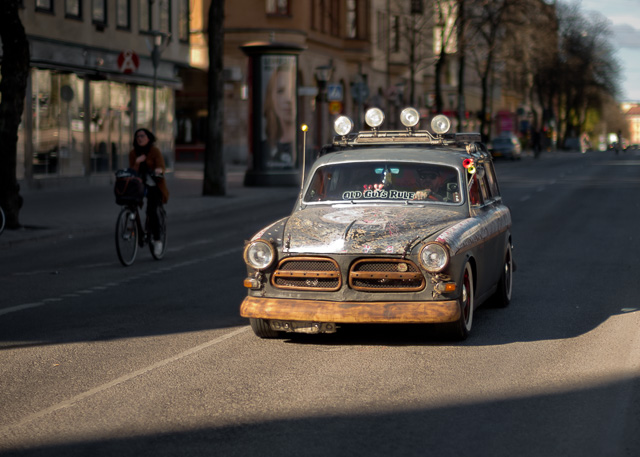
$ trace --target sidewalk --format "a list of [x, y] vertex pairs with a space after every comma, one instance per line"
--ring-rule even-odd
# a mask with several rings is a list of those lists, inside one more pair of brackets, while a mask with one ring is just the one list
[[[0, 250], [25, 242], [62, 237], [71, 237], [89, 233], [110, 230], [114, 227], [120, 208], [115, 202], [113, 191], [113, 177], [82, 186], [39, 189], [28, 189], [20, 192], [25, 200], [19, 216], [23, 228], [16, 230], [5, 230], [0, 236]], [[203, 165], [199, 164], [177, 164], [172, 172], [168, 173], [166, 177], [170, 195], [166, 209], [169, 217], [178, 219], [189, 214], [208, 212], [219, 212], [226, 207], [235, 207], [262, 202], [266, 204], [273, 200], [290, 199], [292, 205], [300, 189], [293, 187], [276, 187], [268, 188], [243, 186], [244, 168], [228, 166], [226, 170], [227, 191], [225, 196], [217, 197], [202, 196]]]

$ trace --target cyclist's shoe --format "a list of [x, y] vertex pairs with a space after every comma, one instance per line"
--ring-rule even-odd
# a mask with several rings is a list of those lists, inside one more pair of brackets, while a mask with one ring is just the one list
[[158, 240], [154, 240], [153, 243], [153, 249], [154, 255], [158, 256], [162, 254], [163, 246], [162, 241]]

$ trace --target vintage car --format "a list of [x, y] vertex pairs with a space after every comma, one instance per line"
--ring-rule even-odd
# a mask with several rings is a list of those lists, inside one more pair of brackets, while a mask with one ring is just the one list
[[491, 156], [477, 134], [447, 133], [451, 124], [445, 116], [436, 116], [431, 123], [432, 131], [415, 129], [420, 117], [415, 109], [409, 108], [402, 112], [403, 131], [380, 131], [384, 116], [379, 109], [368, 110], [364, 119], [372, 129], [352, 134], [353, 122], [343, 115], [335, 122], [336, 136], [312, 166], [291, 214], [258, 232], [245, 246], [244, 256], [249, 275], [243, 282], [249, 293], [241, 305], [240, 315], [249, 319], [255, 335], [264, 338], [280, 337], [286, 332], [333, 333], [341, 324], [372, 323], [405, 324], [436, 323], [455, 339], [466, 339], [472, 327], [474, 309], [489, 299], [497, 307], [507, 306], [511, 300], [513, 267], [510, 211], [502, 201]]

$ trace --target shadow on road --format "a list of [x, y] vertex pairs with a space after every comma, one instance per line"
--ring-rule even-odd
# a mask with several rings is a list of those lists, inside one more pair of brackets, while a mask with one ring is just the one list
[[375, 406], [378, 399], [371, 399], [370, 409], [375, 412], [349, 413], [341, 411], [325, 411], [322, 405], [307, 405], [314, 414], [275, 420], [271, 411], [262, 411], [258, 405], [253, 412], [254, 422], [229, 424], [232, 420], [219, 414], [217, 405], [208, 405], [209, 411], [199, 411], [200, 419], [217, 425], [206, 428], [195, 428], [179, 425], [165, 425], [166, 428], [184, 428], [180, 430], [142, 435], [128, 432], [116, 426], [107, 426], [103, 434], [117, 433], [131, 436], [120, 438], [93, 438], [65, 441], [64, 437], [72, 432], [62, 430], [59, 438], [63, 443], [35, 446], [23, 441], [20, 447], [8, 447], [10, 441], [0, 437], [0, 451], [4, 457], [78, 456], [282, 456], [289, 455], [312, 456], [412, 456], [537, 457], [542, 456], [585, 457], [617, 457], [637, 455], [640, 450], [640, 418], [637, 414], [640, 399], [628, 396], [631, 391], [639, 392], [640, 381], [635, 377], [594, 386], [578, 387], [571, 391], [546, 393], [481, 400], [465, 400], [464, 391], [452, 405], [435, 408], [422, 408], [418, 405], [403, 405], [390, 411]]

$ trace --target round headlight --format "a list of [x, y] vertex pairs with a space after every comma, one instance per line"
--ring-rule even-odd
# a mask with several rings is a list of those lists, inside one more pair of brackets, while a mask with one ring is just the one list
[[409, 107], [404, 109], [401, 113], [401, 122], [404, 126], [409, 128], [413, 127], [419, 123], [420, 117], [419, 112], [414, 108]]
[[378, 108], [370, 108], [365, 115], [365, 122], [372, 128], [377, 128], [383, 123], [384, 119], [384, 115], [382, 111]]
[[354, 124], [350, 118], [346, 116], [339, 116], [334, 123], [334, 129], [337, 134], [341, 136], [344, 136], [349, 134], [353, 128]]
[[420, 252], [420, 260], [424, 268], [430, 273], [436, 273], [442, 271], [447, 265], [449, 261], [449, 254], [447, 249], [439, 243], [434, 242], [425, 245]]
[[444, 134], [448, 132], [451, 126], [451, 122], [447, 116], [441, 114], [436, 116], [432, 119], [431, 126], [433, 130], [436, 134]]
[[275, 250], [271, 243], [269, 243], [263, 240], [256, 240], [247, 245], [244, 251], [244, 259], [247, 264], [254, 269], [261, 270], [268, 268], [274, 262], [276, 255]]

